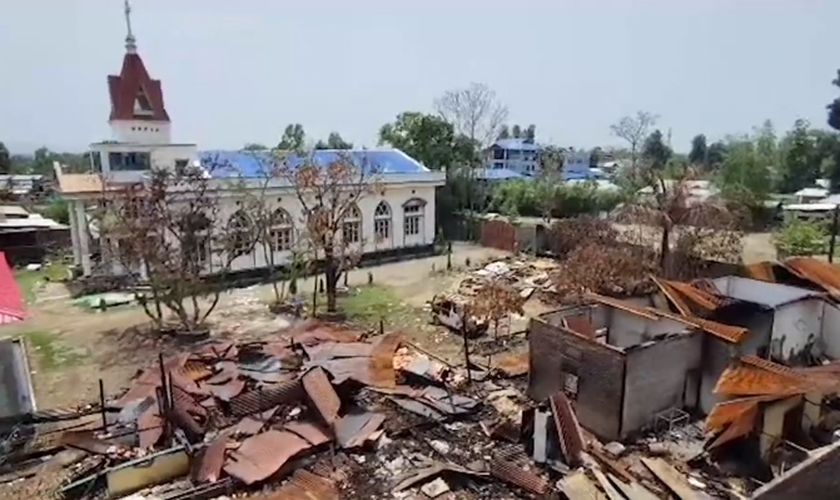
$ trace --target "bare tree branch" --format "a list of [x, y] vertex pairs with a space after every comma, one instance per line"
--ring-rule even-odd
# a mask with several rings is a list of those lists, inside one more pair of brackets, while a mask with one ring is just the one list
[[656, 123], [659, 117], [646, 111], [638, 111], [635, 116], [626, 116], [620, 119], [619, 122], [610, 126], [612, 134], [624, 140], [629, 144], [631, 152], [631, 166], [635, 169], [638, 159], [639, 151], [640, 147], [649, 134], [651, 129]]
[[458, 132], [485, 147], [494, 141], [508, 116], [508, 110], [506, 106], [497, 100], [496, 93], [485, 84], [472, 82], [468, 87], [448, 91], [435, 101], [434, 105], [438, 113], [447, 121], [453, 124]]

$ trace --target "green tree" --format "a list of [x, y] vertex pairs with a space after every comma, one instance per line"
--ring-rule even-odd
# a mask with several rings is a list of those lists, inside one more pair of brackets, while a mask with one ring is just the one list
[[523, 137], [527, 142], [534, 143], [536, 136], [536, 125], [530, 124], [523, 132]]
[[693, 165], [702, 165], [706, 166], [709, 162], [707, 161], [708, 155], [707, 140], [704, 134], [697, 134], [692, 140], [691, 150], [690, 151], [688, 157], [689, 162]]
[[724, 162], [727, 152], [727, 146], [725, 142], [721, 141], [717, 141], [708, 146], [706, 157], [706, 162], [710, 169], [716, 169]]
[[306, 138], [304, 129], [302, 125], [298, 123], [287, 125], [282, 136], [280, 141], [277, 146], [277, 149], [287, 151], [301, 151], [304, 147]]
[[665, 142], [661, 131], [657, 129], [652, 132], [646, 139], [643, 146], [642, 157], [649, 162], [654, 169], [660, 170], [664, 169], [672, 155], [672, 152]]
[[501, 125], [497, 138], [497, 140], [508, 139], [511, 137], [510, 128], [506, 125]]
[[451, 167], [460, 164], [473, 164], [477, 158], [477, 150], [476, 145], [463, 136], [456, 135], [453, 125], [442, 118], [438, 116], [416, 112], [405, 112], [398, 115], [394, 122], [383, 125], [379, 132], [379, 145], [388, 145], [401, 150], [430, 169], [449, 171]]
[[321, 140], [316, 143], [314, 149], [319, 150], [324, 150], [328, 149], [333, 150], [349, 150], [353, 148], [353, 144], [345, 141], [338, 132], [331, 132], [326, 142]]
[[815, 160], [816, 154], [815, 142], [809, 132], [809, 124], [806, 120], [798, 119], [795, 123], [794, 127], [787, 135], [784, 140], [784, 152], [779, 185], [780, 192], [789, 193], [795, 192], [805, 187], [814, 186], [819, 175], [820, 164]]
[[603, 157], [603, 152], [600, 147], [596, 147], [591, 150], [589, 158], [589, 164], [590, 168], [597, 168], [600, 161]]
[[774, 234], [774, 241], [780, 258], [790, 256], [809, 256], [823, 254], [825, 250], [825, 245], [828, 234], [824, 225], [818, 222], [812, 222], [802, 221], [794, 217], [789, 217], [785, 222], [780, 231]]
[[[828, 124], [834, 129], [840, 131], [840, 96], [832, 101], [827, 107], [829, 112], [828, 115]], [[840, 90], [840, 70], [838, 70], [836, 78], [831, 83]]]
[[[832, 166], [829, 172], [831, 191], [836, 193], [840, 188], [840, 147], [835, 146], [832, 151]], [[828, 125], [835, 130], [840, 131], [840, 96], [832, 101], [828, 106]], [[837, 76], [831, 83], [840, 89], [840, 70], [837, 70]]]
[[9, 151], [3, 142], [0, 142], [0, 174], [10, 174], [12, 166], [11, 160], [11, 156]]
[[715, 183], [720, 190], [724, 199], [735, 204], [751, 207], [756, 207], [769, 197], [772, 187], [772, 180], [769, 167], [759, 151], [756, 141], [749, 137], [730, 138], [726, 148], [727, 152], [720, 169], [718, 169]]
[[511, 135], [515, 138], [522, 138], [522, 131], [521, 127], [517, 124], [514, 124], [511, 130]]
[[256, 143], [247, 143], [243, 148], [244, 151], [264, 151], [269, 149], [269, 148], [262, 144]]

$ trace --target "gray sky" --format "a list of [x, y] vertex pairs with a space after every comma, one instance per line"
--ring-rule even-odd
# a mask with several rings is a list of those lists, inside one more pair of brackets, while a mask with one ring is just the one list
[[[840, 64], [836, 28], [840, 13], [839, 0], [506, 0], [390, 0], [272, 0], [133, 0], [133, 25], [140, 52], [152, 77], [162, 80], [166, 105], [173, 122], [173, 140], [198, 143], [201, 149], [238, 148], [248, 141], [275, 145], [288, 122], [301, 122], [312, 140], [335, 130], [356, 144], [375, 145], [377, 129], [403, 110], [431, 111], [433, 99], [446, 90], [474, 81], [487, 83], [509, 107], [511, 123], [536, 124], [538, 140], [579, 147], [620, 144], [609, 132], [610, 123], [641, 108], [659, 114], [663, 132], [672, 127], [674, 147], [686, 151], [692, 135], [703, 132], [712, 140], [730, 133], [746, 132], [768, 117], [785, 130], [800, 116], [825, 127], [825, 105], [836, 96], [830, 82]], [[88, 143], [109, 138], [106, 75], [120, 71], [125, 32], [121, 0], [6, 0], [0, 19], [0, 136], [13, 150], [47, 144], [50, 148], [83, 150]]]

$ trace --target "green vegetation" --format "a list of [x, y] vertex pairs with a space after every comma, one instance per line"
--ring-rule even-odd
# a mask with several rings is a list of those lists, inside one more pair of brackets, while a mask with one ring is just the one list
[[33, 271], [23, 269], [15, 270], [14, 275], [20, 291], [21, 296], [27, 304], [33, 303], [36, 299], [39, 288], [45, 283], [49, 281], [57, 282], [66, 279], [67, 275], [67, 267], [62, 263], [51, 263]]
[[49, 371], [76, 363], [85, 358], [85, 354], [67, 347], [60, 344], [55, 335], [44, 331], [32, 331], [23, 335], [29, 346], [29, 350], [36, 358], [38, 362], [38, 367], [42, 370]]
[[498, 184], [491, 191], [488, 210], [508, 216], [539, 217], [553, 218], [570, 217], [585, 214], [594, 214], [605, 211], [611, 211], [623, 201], [623, 194], [618, 191], [599, 190], [595, 183], [580, 183], [574, 184], [552, 183], [546, 180], [515, 180]]
[[786, 220], [781, 230], [774, 235], [774, 240], [778, 251], [781, 255], [788, 256], [808, 256], [824, 254], [826, 251], [829, 234], [825, 224], [821, 222], [808, 222], [793, 218]]
[[[403, 330], [410, 331], [417, 331], [429, 326], [430, 315], [421, 308], [416, 308], [402, 302], [396, 293], [391, 287], [373, 284], [357, 287], [351, 287], [347, 295], [338, 297], [338, 309], [346, 314], [348, 321], [364, 328], [375, 330], [379, 328], [380, 319], [385, 319], [384, 328], [389, 331]], [[325, 294], [318, 293], [318, 313], [326, 312], [326, 298]], [[311, 307], [312, 300], [311, 293], [307, 298], [307, 307]]]

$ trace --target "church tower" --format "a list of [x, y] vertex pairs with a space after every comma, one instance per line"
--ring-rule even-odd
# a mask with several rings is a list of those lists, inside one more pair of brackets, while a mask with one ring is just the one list
[[163, 94], [160, 80], [151, 79], [140, 56], [137, 52], [136, 40], [132, 32], [131, 19], [131, 10], [128, 0], [124, 0], [125, 6], [125, 19], [127, 31], [125, 42], [125, 53], [120, 75], [108, 75], [108, 85], [111, 107], [109, 122], [114, 140], [125, 143], [156, 144], [166, 144], [171, 143], [170, 120], [164, 105]]

